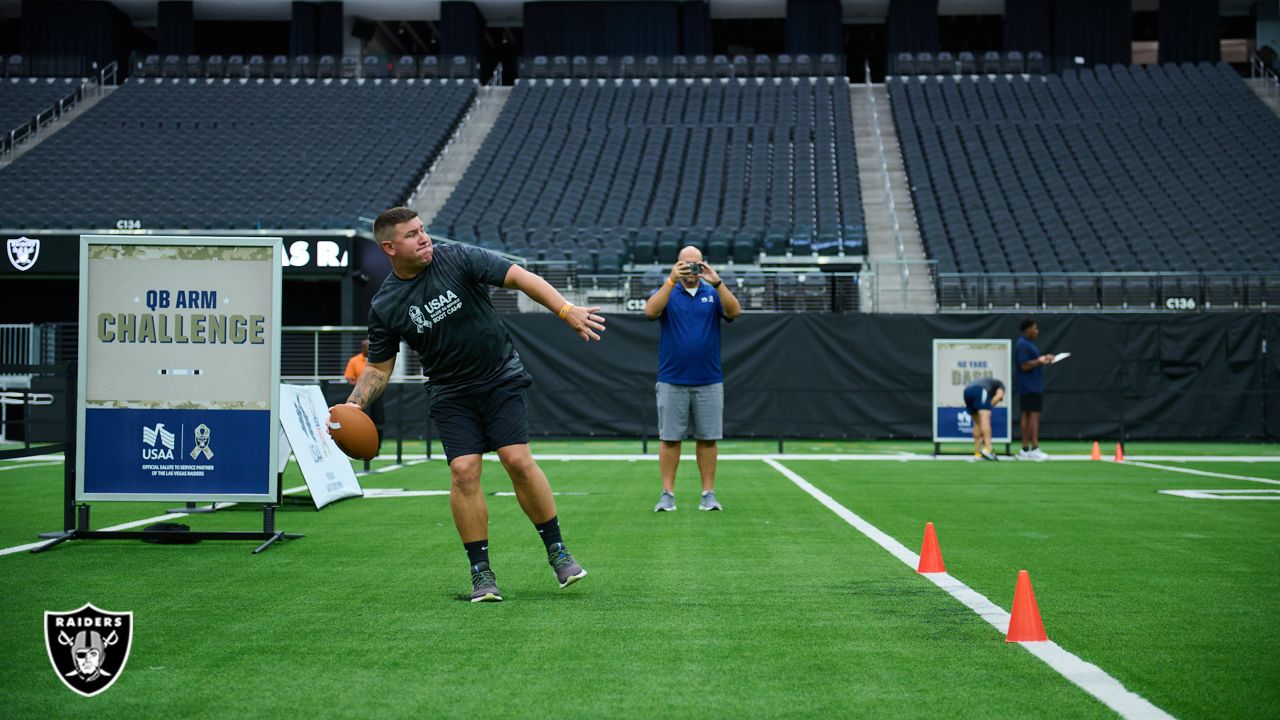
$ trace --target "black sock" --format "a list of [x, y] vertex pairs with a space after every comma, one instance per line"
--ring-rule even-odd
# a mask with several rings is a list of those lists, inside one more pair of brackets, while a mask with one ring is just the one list
[[488, 564], [488, 539], [463, 544], [471, 565], [475, 566], [481, 563]]
[[552, 545], [556, 543], [563, 543], [558, 522], [558, 516], [554, 516], [546, 522], [540, 524], [536, 524], [535, 527], [540, 535], [548, 551]]

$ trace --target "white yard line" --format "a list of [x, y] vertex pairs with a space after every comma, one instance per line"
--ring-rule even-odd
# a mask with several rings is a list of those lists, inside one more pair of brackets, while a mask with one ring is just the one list
[[11, 470], [39, 467], [44, 467], [61, 465], [61, 462], [40, 462], [36, 463], [29, 463], [7, 466], [0, 466], [0, 472]]
[[1244, 481], [1267, 484], [1280, 485], [1280, 480], [1261, 478], [1250, 476], [1213, 472], [1191, 468], [1180, 467], [1130, 460], [1126, 460], [1124, 464], [1148, 468], [1201, 476]]
[[[1173, 718], [1169, 714], [1126, 688], [1117, 680], [1095, 665], [1087, 662], [1051, 641], [1017, 643], [1067, 679], [1125, 718], [1136, 719]], [[774, 459], [766, 459], [765, 462], [860, 532], [914, 570], [918, 566], [919, 556]], [[938, 573], [923, 576], [964, 604], [1003, 634], [1007, 631], [1010, 614], [950, 574]]]

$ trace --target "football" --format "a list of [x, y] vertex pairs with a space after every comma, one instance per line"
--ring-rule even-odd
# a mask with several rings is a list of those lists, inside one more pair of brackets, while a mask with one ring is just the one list
[[379, 450], [379, 440], [377, 431], [373, 422], [358, 406], [344, 403], [331, 407], [328, 422], [328, 427], [330, 435], [339, 448], [352, 459], [369, 460], [376, 456]]

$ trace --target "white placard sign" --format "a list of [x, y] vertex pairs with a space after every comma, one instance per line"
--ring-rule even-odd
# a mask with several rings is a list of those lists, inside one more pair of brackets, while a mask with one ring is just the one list
[[971, 418], [965, 407], [963, 396], [965, 386], [979, 378], [994, 377], [1005, 383], [1005, 400], [991, 412], [992, 442], [1011, 443], [1011, 417], [1008, 407], [1010, 387], [1012, 382], [1011, 341], [1006, 339], [934, 339], [933, 345], [933, 442], [973, 442]]
[[82, 235], [80, 246], [80, 312], [76, 473], [76, 500], [236, 501], [275, 502], [277, 491], [277, 427], [280, 344], [281, 246], [280, 238]]
[[349, 458], [337, 447], [326, 429], [329, 415], [328, 405], [319, 386], [281, 385], [281, 424], [317, 508], [321, 508], [334, 501], [349, 497], [363, 496], [363, 492], [356, 477]]

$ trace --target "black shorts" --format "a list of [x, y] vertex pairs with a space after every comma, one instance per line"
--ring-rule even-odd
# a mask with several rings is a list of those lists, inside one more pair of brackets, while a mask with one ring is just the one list
[[1019, 396], [1022, 412], [1042, 412], [1043, 393], [1024, 393]]
[[430, 417], [443, 445], [448, 462], [460, 456], [485, 453], [505, 446], [528, 443], [529, 437], [525, 390], [532, 382], [532, 376], [526, 374], [486, 387], [433, 400], [430, 410]]

